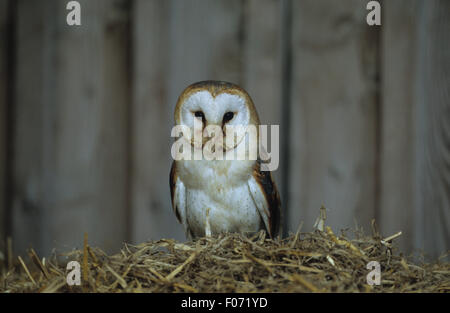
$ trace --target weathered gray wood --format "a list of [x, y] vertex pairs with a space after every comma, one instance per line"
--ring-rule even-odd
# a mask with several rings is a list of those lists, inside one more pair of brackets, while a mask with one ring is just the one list
[[[268, 125], [280, 125], [280, 139], [284, 135], [282, 131], [282, 112], [283, 106], [281, 102], [282, 96], [282, 48], [281, 42], [282, 34], [282, 14], [281, 1], [263, 0], [246, 1], [244, 24], [242, 25], [244, 33], [243, 58], [243, 80], [242, 87], [245, 88], [252, 98], [257, 109], [260, 118], [261, 124]], [[279, 164], [279, 168], [272, 173], [280, 193], [283, 192], [281, 164]], [[268, 141], [269, 152], [273, 146], [269, 136]], [[280, 154], [279, 159], [282, 160], [281, 149], [281, 139], [279, 141]]]
[[169, 36], [170, 44], [168, 52], [171, 61], [169, 65], [169, 103], [173, 108], [179, 95], [188, 84], [202, 80], [223, 80], [240, 84], [242, 80], [242, 47], [243, 41], [242, 32], [243, 14], [242, 10], [243, 2], [238, 0], [224, 1], [210, 1], [204, 0], [186, 1], [180, 2], [175, 0], [170, 2], [170, 31]]
[[419, 32], [417, 45], [418, 53], [417, 63], [418, 69], [415, 84], [416, 88], [417, 105], [415, 115], [417, 140], [415, 170], [417, 174], [415, 182], [416, 191], [415, 196], [417, 207], [415, 214], [414, 226], [415, 244], [417, 248], [422, 249], [434, 258], [449, 251], [450, 245], [450, 121], [450, 41], [448, 40], [450, 32], [450, 2], [440, 0], [422, 2], [419, 7], [420, 15], [418, 22]]
[[402, 231], [403, 235], [396, 240], [402, 250], [406, 252], [412, 251], [413, 245], [413, 224], [416, 204], [414, 196], [415, 182], [414, 160], [415, 156], [415, 111], [414, 107], [415, 99], [414, 93], [416, 72], [417, 46], [417, 27], [419, 10], [416, 1], [403, 0], [405, 1], [384, 1], [383, 6], [382, 29], [382, 62], [381, 66], [382, 80], [382, 107], [380, 153], [381, 158], [380, 175], [380, 196], [377, 220], [381, 233], [386, 236]]
[[305, 222], [303, 230], [311, 230], [322, 203], [329, 209], [327, 223], [335, 230], [354, 226], [354, 220], [366, 229], [370, 229], [370, 221], [374, 216], [374, 199], [375, 143], [376, 139], [375, 124], [376, 108], [374, 64], [377, 56], [373, 51], [374, 45], [373, 31], [365, 24], [366, 10], [360, 1], [346, 1], [345, 5], [333, 0], [319, 1], [293, 1], [293, 41], [291, 138], [292, 142], [290, 163], [291, 175], [289, 187], [290, 212], [289, 217], [290, 228], [295, 229], [301, 219]]
[[7, 122], [6, 113], [7, 89], [9, 84], [7, 75], [7, 49], [8, 47], [7, 42], [8, 34], [7, 36], [8, 8], [8, 0], [0, 0], [0, 252], [4, 246], [6, 221], [5, 223], [6, 213], [5, 191], [6, 173], [6, 120]]
[[[41, 180], [42, 174], [41, 166], [42, 162], [42, 113], [43, 99], [42, 92], [43, 86], [42, 75], [43, 69], [41, 63], [43, 59], [44, 25], [44, 7], [42, 3], [22, 1], [17, 1], [16, 40], [17, 44], [16, 55], [17, 63], [16, 67], [15, 96], [15, 113], [17, 117], [15, 123], [14, 153], [15, 157], [14, 164], [14, 204], [12, 208], [12, 233], [15, 250], [23, 250], [31, 244], [38, 251], [42, 250], [42, 242], [41, 238], [43, 230], [40, 220], [42, 198], [41, 192], [42, 184]], [[26, 88], [26, 92], [21, 91]]]
[[41, 253], [48, 254], [53, 247], [66, 250], [81, 245], [84, 232], [88, 232], [91, 244], [100, 246], [108, 251], [116, 250], [126, 238], [126, 206], [127, 168], [126, 149], [128, 89], [127, 66], [127, 13], [122, 1], [80, 1], [82, 8], [82, 26], [69, 27], [66, 23], [66, 2], [48, 0], [38, 2], [32, 1], [18, 1], [18, 60], [16, 90], [16, 123], [14, 184], [13, 233], [16, 249], [20, 252], [31, 244]]
[[134, 39], [135, 63], [133, 117], [133, 154], [132, 239], [137, 242], [148, 239], [158, 239], [162, 237], [185, 239], [181, 226], [177, 222], [170, 204], [169, 177], [171, 161], [170, 146], [173, 141], [170, 137], [170, 130], [173, 125], [173, 111], [178, 97], [184, 88], [197, 81], [212, 79], [241, 83], [241, 42], [240, 37], [242, 6], [242, 1], [139, 1], [135, 3]]
[[182, 227], [178, 225], [170, 204], [169, 175], [171, 162], [170, 149], [171, 140], [170, 131], [173, 121], [173, 105], [167, 101], [171, 82], [168, 70], [169, 59], [168, 55], [169, 43], [169, 2], [162, 0], [139, 0], [134, 3], [133, 40], [133, 56], [134, 62], [133, 75], [132, 144], [132, 191], [131, 220], [133, 225], [131, 235], [132, 241], [139, 242], [150, 239], [171, 238], [184, 239]]

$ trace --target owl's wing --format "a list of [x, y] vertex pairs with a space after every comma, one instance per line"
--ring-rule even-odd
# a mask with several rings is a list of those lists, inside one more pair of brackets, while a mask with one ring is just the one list
[[248, 182], [249, 189], [254, 202], [259, 212], [267, 231], [271, 238], [274, 238], [278, 233], [280, 221], [280, 209], [281, 205], [279, 195], [270, 171], [260, 171], [260, 160], [258, 160], [253, 170], [252, 175]]
[[185, 187], [183, 183], [179, 178], [177, 172], [176, 162], [173, 161], [170, 173], [170, 186], [172, 206], [175, 214], [178, 220], [184, 227], [187, 234], [188, 232], [188, 227], [186, 219], [186, 192]]

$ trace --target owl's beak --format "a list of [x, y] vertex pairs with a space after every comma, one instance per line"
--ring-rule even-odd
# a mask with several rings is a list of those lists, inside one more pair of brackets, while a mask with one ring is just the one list
[[[224, 137], [224, 133], [222, 127], [219, 125], [215, 123], [209, 123], [207, 122], [203, 129], [203, 144], [204, 144], [212, 138], [218, 137], [218, 136], [223, 138]], [[215, 134], [217, 133], [220, 129], [220, 133]]]
[[[198, 127], [198, 128], [194, 127], [194, 136], [191, 137], [191, 145], [192, 145], [197, 148], [203, 148], [205, 144], [213, 138], [216, 140], [221, 139], [223, 139], [224, 134], [223, 131], [220, 126], [214, 123], [208, 123], [207, 121], [206, 125], [201, 125], [202, 128]], [[219, 132], [220, 130], [220, 133], [215, 134], [215, 132]], [[208, 127], [211, 126], [213, 127]]]
[[223, 129], [220, 124], [213, 123], [209, 123], [207, 122], [203, 130], [202, 144], [204, 145], [211, 140], [214, 140], [213, 150], [218, 149], [223, 149], [224, 141], [224, 137], [225, 135]]

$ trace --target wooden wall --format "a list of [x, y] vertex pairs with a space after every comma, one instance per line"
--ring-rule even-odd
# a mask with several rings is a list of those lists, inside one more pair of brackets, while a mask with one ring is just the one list
[[[0, 185], [0, 201], [8, 185], [11, 190], [7, 208], [0, 207], [0, 223], [5, 215], [17, 253], [31, 245], [44, 255], [53, 249], [68, 250], [81, 245], [84, 232], [88, 232], [91, 243], [111, 252], [116, 251], [124, 241], [138, 242], [166, 237], [184, 240], [184, 235], [171, 210], [168, 183], [170, 163], [170, 132], [176, 99], [186, 86], [196, 81], [209, 79], [228, 80], [239, 84], [249, 92], [257, 106], [262, 123], [280, 125], [280, 167], [274, 174], [282, 195], [285, 233], [295, 231], [300, 221], [304, 222], [303, 230], [311, 230], [322, 203], [329, 209], [327, 223], [336, 231], [358, 225], [370, 232], [370, 222], [374, 217], [385, 236], [402, 230], [401, 247], [408, 252], [421, 249], [435, 256], [449, 248], [450, 203], [449, 140], [449, 44], [445, 37], [449, 32], [449, 4], [443, 0], [423, 1], [382, 1], [382, 27], [366, 25], [366, 1], [346, 0], [345, 5], [332, 0], [239, 0], [217, 1], [195, 0], [184, 1], [170, 0], [81, 0], [82, 26], [66, 25], [66, 0], [0, 0], [0, 81], [14, 85], [12, 97], [3, 97], [7, 92], [0, 88], [0, 175], [7, 186]], [[14, 51], [13, 73], [6, 71], [8, 52]], [[6, 46], [5, 32], [12, 34], [14, 47]], [[4, 26], [9, 17], [13, 22], [14, 32]], [[12, 178], [5, 180], [5, 169], [11, 169]], [[12, 130], [5, 136], [5, 120]], [[6, 152], [5, 138], [12, 143]], [[3, 10], [9, 3], [15, 10]]]
[[104, 246], [106, 250], [116, 249], [126, 237], [127, 223], [128, 141], [128, 108], [129, 102], [128, 54], [128, 13], [123, 1], [82, 1], [83, 18], [81, 27], [69, 27], [65, 22], [66, 9], [62, 1], [17, 1], [17, 58], [15, 92], [15, 105], [14, 172], [13, 176], [14, 192], [12, 207], [13, 239], [17, 248], [25, 247], [31, 244], [41, 251], [49, 252], [53, 248], [66, 249], [79, 245], [85, 231], [91, 234], [92, 243]]
[[401, 229], [405, 235], [398, 239], [405, 251], [425, 252], [435, 256], [450, 249], [450, 183], [449, 159], [450, 117], [449, 85], [450, 53], [448, 41], [443, 38], [450, 32], [450, 6], [448, 1], [410, 1], [407, 6], [405, 1], [386, 1], [384, 5], [384, 20], [382, 36], [382, 111], [380, 128], [381, 132], [381, 165], [380, 204], [378, 212], [378, 219], [382, 230], [388, 234]]
[[398, 239], [407, 250], [413, 249], [413, 240], [416, 200], [414, 196], [415, 186], [417, 182], [414, 166], [416, 141], [415, 124], [415, 91], [417, 61], [418, 19], [419, 12], [418, 1], [411, 1], [411, 5], [405, 6], [405, 2], [393, 1], [388, 1], [384, 3], [383, 16], [383, 27], [381, 47], [382, 60], [381, 69], [382, 77], [381, 81], [382, 107], [380, 119], [380, 149], [381, 175], [379, 209], [377, 219], [382, 230], [389, 233], [393, 233], [401, 230], [408, 236], [403, 236]]
[[415, 193], [416, 207], [414, 225], [414, 246], [427, 251], [442, 251], [450, 248], [450, 105], [450, 42], [447, 37], [450, 32], [450, 1], [434, 1], [429, 3], [420, 3], [418, 23], [419, 27], [417, 45], [417, 73], [415, 85], [416, 107], [415, 117], [417, 141], [415, 152], [416, 156], [415, 163], [416, 176]]
[[366, 9], [358, 0], [346, 2], [344, 7], [341, 2], [331, 1], [293, 1], [292, 48], [292, 74], [291, 121], [290, 178], [289, 183], [292, 188], [290, 195], [290, 230], [295, 228], [300, 219], [305, 222], [305, 229], [311, 230], [318, 213], [318, 208], [322, 204], [329, 208], [328, 223], [334, 228], [346, 228], [355, 226], [354, 220], [367, 229], [375, 215], [376, 159], [377, 155], [376, 134], [378, 105], [376, 93], [377, 58], [379, 30], [367, 26], [365, 22]]

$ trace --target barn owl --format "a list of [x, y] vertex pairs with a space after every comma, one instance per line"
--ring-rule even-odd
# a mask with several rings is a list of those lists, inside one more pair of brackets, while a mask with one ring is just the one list
[[[191, 239], [228, 232], [236, 232], [250, 234], [264, 229], [272, 239], [277, 235], [280, 221], [280, 200], [276, 186], [269, 171], [261, 171], [261, 158], [249, 159], [177, 160], [173, 161], [170, 173], [170, 182], [172, 206], [177, 219], [183, 226], [187, 237]], [[210, 125], [218, 125], [223, 132], [222, 137], [227, 137], [224, 130], [227, 125], [260, 126], [259, 118], [253, 103], [247, 92], [235, 84], [217, 81], [203, 81], [188, 86], [182, 93], [177, 102], [174, 115], [176, 125], [184, 125], [195, 132], [194, 123], [200, 123], [200, 131], [204, 134], [205, 129]], [[247, 148], [246, 140], [233, 136], [232, 145], [224, 144], [222, 148], [225, 153], [232, 153], [243, 145]], [[194, 150], [195, 142], [188, 139]], [[201, 139], [200, 146], [205, 144], [204, 138]]]

